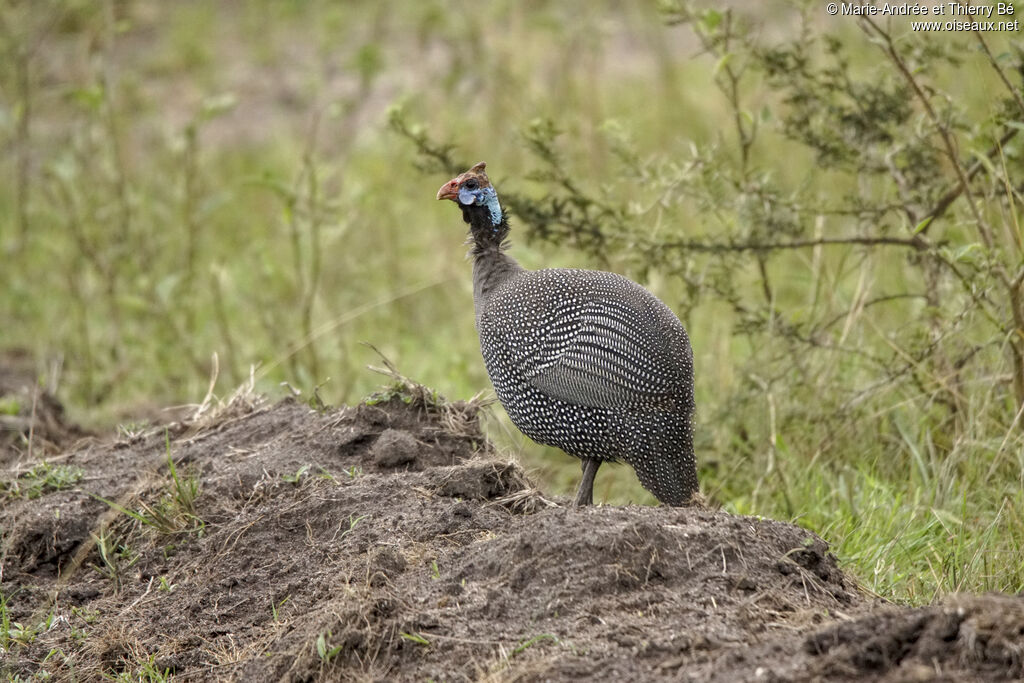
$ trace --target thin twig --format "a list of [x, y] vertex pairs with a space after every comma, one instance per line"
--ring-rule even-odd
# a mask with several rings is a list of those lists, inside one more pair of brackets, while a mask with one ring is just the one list
[[810, 248], [822, 246], [849, 245], [865, 245], [869, 246], [892, 245], [912, 248], [918, 251], [925, 251], [931, 248], [930, 243], [919, 234], [908, 238], [885, 236], [860, 236], [795, 240], [784, 242], [751, 242], [721, 243], [690, 241], [667, 242], [658, 245], [659, 248], [676, 249], [700, 252], [762, 252]]

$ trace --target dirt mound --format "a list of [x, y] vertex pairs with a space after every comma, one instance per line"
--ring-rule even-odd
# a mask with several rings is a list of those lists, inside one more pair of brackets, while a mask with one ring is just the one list
[[608, 508], [549, 508], [532, 515], [490, 514], [466, 501], [442, 501], [407, 525], [396, 525], [391, 532], [392, 545], [370, 554], [366, 571], [354, 591], [320, 602], [319, 611], [325, 617], [281, 635], [267, 649], [280, 655], [250, 660], [245, 676], [264, 681], [320, 668], [314, 644], [326, 624], [343, 670], [384, 678], [399, 677], [418, 680], [473, 679], [485, 674], [530, 675], [542, 678], [580, 676], [633, 680], [676, 672], [690, 655], [808, 620], [825, 609], [858, 605], [861, 599], [827, 556], [825, 543], [791, 526], [696, 509]]
[[1017, 596], [987, 595], [983, 596], [956, 596], [942, 606], [905, 611], [888, 611], [846, 624], [840, 624], [812, 635], [804, 642], [804, 650], [818, 663], [816, 667], [822, 674], [853, 677], [860, 675], [879, 676], [880, 680], [924, 680], [938, 672], [952, 680], [964, 680], [973, 677], [983, 680], [996, 680], [1002, 677], [1017, 679], [1024, 677], [1024, 598]]
[[889, 607], [857, 619], [847, 620], [809, 633], [801, 639], [799, 648], [794, 648], [794, 640], [771, 642], [746, 651], [734, 650], [707, 662], [694, 672], [701, 680], [716, 681], [758, 680], [811, 681], [878, 681], [891, 683], [917, 681], [1018, 681], [1024, 679], [1024, 597], [991, 594], [980, 596], [959, 595], [950, 597], [942, 605], [912, 609]]
[[553, 680], [581, 677], [606, 680], [788, 680], [843, 679], [930, 680], [923, 674], [993, 680], [1020, 674], [1020, 631], [1024, 609], [1016, 598], [986, 597], [920, 610], [880, 609], [838, 569], [824, 541], [800, 527], [699, 508], [601, 507], [574, 509], [540, 495], [517, 465], [497, 458], [481, 432], [476, 403], [446, 403], [405, 386], [357, 407], [319, 412], [297, 402], [240, 404], [196, 424], [177, 424], [86, 446], [39, 470], [32, 488], [23, 476], [4, 485], [0, 582], [8, 622], [0, 670], [14, 677], [46, 672], [55, 680], [92, 680], [105, 675], [152, 679], [167, 671], [176, 680]]

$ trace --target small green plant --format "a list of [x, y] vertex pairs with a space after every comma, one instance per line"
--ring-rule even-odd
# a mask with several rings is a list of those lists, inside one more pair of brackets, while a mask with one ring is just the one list
[[432, 579], [436, 580], [440, 579], [440, 574], [438, 565], [436, 560], [431, 561], [431, 567]]
[[511, 656], [513, 657], [521, 653], [527, 649], [540, 642], [549, 640], [559, 645], [561, 642], [559, 638], [552, 634], [545, 633], [543, 634], [539, 634], [519, 643], [512, 651]]
[[71, 615], [81, 619], [87, 624], [94, 624], [100, 616], [99, 610], [88, 608], [78, 607], [76, 606], [71, 608]]
[[374, 392], [363, 401], [364, 405], [372, 406], [387, 403], [395, 399], [399, 400], [405, 404], [422, 407], [431, 410], [439, 410], [448, 405], [447, 399], [435, 390], [416, 382], [401, 374], [393, 362], [389, 359], [378, 349], [371, 344], [364, 342], [363, 344], [373, 351], [379, 356], [384, 367], [369, 365], [368, 369], [390, 378], [390, 382]]
[[[74, 660], [70, 657], [61, 648], [51, 648], [39, 664], [44, 665], [52, 659], [59, 657], [65, 667], [69, 668], [73, 673], [74, 667]], [[34, 675], [34, 680], [49, 680], [51, 675], [48, 671], [41, 669]]]
[[165, 434], [168, 467], [172, 478], [172, 483], [167, 500], [170, 507], [178, 512], [178, 516], [194, 527], [202, 528], [205, 524], [196, 513], [195, 502], [199, 493], [199, 483], [197, 478], [193, 476], [183, 478], [179, 476], [170, 451], [169, 437]]
[[[293, 474], [283, 474], [281, 479], [287, 483], [296, 484], [301, 483], [302, 479], [307, 476], [311, 468], [310, 464], [301, 465]], [[335, 476], [328, 470], [318, 464], [317, 469], [317, 477], [322, 480], [335, 481]]]
[[[72, 607], [70, 611], [72, 617], [79, 619], [87, 626], [92, 624], [99, 618], [100, 614], [98, 610], [88, 608]], [[83, 642], [89, 635], [89, 630], [73, 622], [69, 624], [71, 638], [79, 643]]]
[[195, 476], [183, 476], [179, 474], [171, 453], [169, 438], [165, 432], [165, 439], [168, 468], [171, 479], [162, 497], [154, 506], [140, 501], [140, 510], [132, 510], [118, 503], [94, 494], [91, 495], [146, 527], [151, 528], [162, 534], [193, 533], [201, 535], [206, 524], [197, 513], [195, 503], [199, 493], [199, 482]]
[[104, 530], [97, 534], [92, 534], [101, 563], [91, 565], [98, 573], [114, 583], [115, 590], [119, 591], [122, 585], [122, 579], [123, 573], [137, 562], [139, 558], [127, 545], [121, 542], [114, 541]]
[[18, 622], [11, 622], [9, 630], [9, 635], [10, 641], [24, 645], [32, 644], [39, 632], [30, 626], [26, 626]]
[[121, 440], [132, 442], [142, 437], [149, 425], [148, 421], [129, 422], [117, 425], [117, 435]]
[[166, 667], [162, 669], [157, 665], [155, 655], [149, 655], [145, 661], [140, 663], [138, 667], [133, 670], [130, 666], [113, 677], [107, 677], [111, 680], [127, 683], [164, 683], [171, 680], [170, 668]]
[[7, 415], [11, 416], [18, 415], [21, 409], [21, 406], [18, 400], [12, 397], [0, 397], [0, 415]]
[[273, 618], [274, 623], [280, 623], [279, 616], [279, 609], [285, 605], [290, 599], [290, 595], [284, 598], [278, 603], [271, 603], [272, 612]]
[[322, 398], [320, 394], [320, 389], [328, 383], [331, 379], [328, 379], [323, 382], [315, 386], [307, 402], [310, 408], [319, 413], [325, 413], [330, 407]]
[[343, 538], [354, 530], [358, 523], [367, 517], [367, 515], [363, 515], [356, 517], [350, 514], [349, 519], [350, 527], [341, 534], [341, 538]]
[[430, 641], [422, 635], [417, 633], [411, 633], [401, 632], [400, 634], [402, 638], [421, 645], [426, 646], [430, 646]]
[[158, 589], [160, 591], [169, 593], [173, 593], [177, 586], [169, 581], [166, 576], [161, 576], [159, 579], [160, 583]]
[[342, 645], [331, 646], [329, 642], [333, 635], [331, 631], [327, 631], [318, 635], [316, 642], [316, 651], [321, 661], [325, 664], [330, 663], [342, 650]]
[[47, 492], [73, 488], [82, 478], [84, 471], [79, 467], [67, 465], [55, 465], [44, 461], [36, 465], [13, 480], [5, 482], [0, 482], [0, 492], [12, 498], [22, 497], [30, 499], [35, 499]]
[[345, 473], [351, 480], [363, 474], [362, 466], [354, 465], [344, 470]]
[[293, 484], [298, 484], [310, 468], [310, 465], [306, 464], [301, 466], [295, 473], [282, 475], [282, 478], [285, 482]]
[[399, 400], [406, 404], [410, 404], [417, 398], [402, 381], [396, 381], [383, 387], [374, 392], [364, 400], [364, 405], [373, 406], [387, 403], [395, 399]]
[[0, 594], [0, 650], [8, 651], [12, 643], [23, 645], [28, 645], [34, 642], [39, 634], [45, 632], [51, 628], [54, 620], [54, 613], [50, 611], [45, 620], [33, 626], [11, 621], [9, 615], [5, 598]]

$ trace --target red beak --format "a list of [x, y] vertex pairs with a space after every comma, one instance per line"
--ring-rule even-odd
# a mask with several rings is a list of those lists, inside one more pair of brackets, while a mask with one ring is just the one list
[[437, 200], [448, 199], [455, 201], [457, 201], [458, 191], [458, 178], [449, 181], [441, 187], [436, 196]]

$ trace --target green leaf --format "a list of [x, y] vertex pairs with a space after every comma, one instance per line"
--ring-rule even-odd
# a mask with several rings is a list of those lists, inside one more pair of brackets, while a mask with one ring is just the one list
[[982, 246], [978, 243], [972, 243], [961, 247], [954, 252], [954, 260], [961, 262], [972, 262], [976, 252], [982, 251]]
[[734, 54], [730, 52], [723, 55], [717, 62], [713, 70], [713, 74], [717, 76], [721, 70], [725, 68], [732, 59]]
[[717, 10], [709, 9], [702, 14], [701, 21], [702, 26], [707, 33], [712, 33], [721, 23], [723, 18], [723, 14]]
[[9, 397], [0, 398], [0, 415], [18, 415], [20, 411], [20, 404], [15, 398]]
[[199, 118], [202, 121], [208, 121], [226, 113], [234, 109], [238, 101], [237, 96], [233, 93], [228, 92], [204, 98], [202, 102]]

